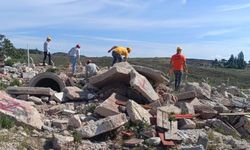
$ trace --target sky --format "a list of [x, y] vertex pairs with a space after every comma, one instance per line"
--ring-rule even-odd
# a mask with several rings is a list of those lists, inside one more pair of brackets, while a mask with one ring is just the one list
[[90, 56], [110, 56], [107, 50], [116, 45], [120, 46], [131, 47], [132, 51], [129, 57], [170, 57], [175, 53], [177, 45], [183, 48], [183, 53], [187, 58], [208, 59], [216, 59], [229, 58], [231, 54], [237, 55], [240, 51], [244, 52], [246, 60], [250, 60], [250, 0], [39, 0], [10, 0], [8, 1], [1, 1], [0, 18], [0, 34], [3, 34], [12, 41], [16, 48], [22, 48], [36, 48], [42, 50], [44, 41], [48, 35], [52, 37], [51, 48], [52, 53], [57, 52], [66, 52], [78, 43], [81, 45], [81, 55]]

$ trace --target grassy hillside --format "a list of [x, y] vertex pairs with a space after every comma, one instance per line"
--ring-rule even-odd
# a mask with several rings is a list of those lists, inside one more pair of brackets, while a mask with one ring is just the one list
[[[210, 67], [211, 61], [207, 60], [189, 59], [188, 58], [187, 62], [189, 70], [189, 74], [187, 76], [187, 80], [190, 81], [197, 81], [197, 82], [206, 80], [209, 83], [213, 85], [218, 85], [222, 83], [225, 83], [229, 85], [234, 85], [238, 86], [242, 88], [250, 88], [250, 69], [240, 70], [236, 69], [218, 68], [214, 68]], [[163, 71], [165, 73], [168, 71], [169, 67], [169, 58], [130, 58], [129, 61], [132, 64], [147, 66], [156, 69]], [[101, 67], [109, 66], [111, 64], [112, 58], [110, 57], [94, 57], [90, 58], [82, 57], [80, 61], [85, 62], [87, 58], [88, 59], [92, 59], [95, 63]], [[60, 66], [63, 67], [68, 61], [66, 55], [60, 53], [52, 56], [54, 58], [52, 58], [56, 66]], [[31, 54], [32, 58], [34, 59], [36, 64], [37, 63], [42, 62], [43, 55], [41, 54]], [[170, 79], [173, 80], [173, 77]]]

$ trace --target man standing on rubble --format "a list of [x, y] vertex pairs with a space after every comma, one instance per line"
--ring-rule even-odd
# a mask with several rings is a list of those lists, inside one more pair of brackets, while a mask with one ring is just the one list
[[50, 43], [52, 39], [49, 35], [44, 43], [44, 55], [43, 62], [43, 66], [45, 66], [45, 62], [48, 55], [49, 62], [49, 65], [52, 65], [51, 60], [50, 47]]
[[75, 47], [71, 48], [69, 52], [68, 51], [68, 56], [69, 56], [72, 67], [72, 75], [73, 73], [73, 76], [76, 71], [76, 69], [77, 63], [81, 64], [80, 61], [80, 46], [78, 43]]
[[178, 91], [180, 87], [182, 75], [183, 73], [183, 71], [187, 73], [188, 72], [186, 63], [186, 59], [184, 55], [181, 54], [182, 50], [182, 48], [178, 47], [177, 48], [177, 53], [171, 57], [170, 65], [171, 65], [170, 69], [168, 74], [171, 74], [172, 70], [174, 72], [175, 76], [175, 91]]
[[[131, 51], [131, 48], [118, 46], [115, 46], [111, 48], [108, 52], [109, 54], [112, 50], [112, 54], [113, 60], [111, 67], [112, 66], [118, 61], [118, 62], [122, 62], [123, 60], [126, 61], [128, 60], [128, 56]], [[124, 59], [121, 57], [124, 56]]]
[[86, 78], [87, 81], [88, 79], [89, 78], [93, 76], [98, 74], [97, 73], [99, 69], [99, 67], [94, 63], [90, 60], [88, 60], [87, 59], [85, 68], [86, 74], [85, 72]]

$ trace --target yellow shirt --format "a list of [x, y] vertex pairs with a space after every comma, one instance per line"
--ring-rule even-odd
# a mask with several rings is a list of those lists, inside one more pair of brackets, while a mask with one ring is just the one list
[[129, 54], [129, 52], [128, 54], [127, 48], [123, 47], [117, 47], [112, 51], [114, 51], [119, 54], [125, 56], [127, 59]]

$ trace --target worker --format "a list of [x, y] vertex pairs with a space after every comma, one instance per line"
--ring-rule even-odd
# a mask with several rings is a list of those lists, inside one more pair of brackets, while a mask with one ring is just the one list
[[[109, 50], [108, 51], [109, 54], [112, 50], [113, 61], [111, 66], [113, 66], [117, 61], [119, 62], [126, 61], [128, 60], [128, 56], [131, 51], [131, 48], [128, 48], [127, 46], [127, 48], [119, 46], [115, 46], [113, 47]], [[124, 59], [121, 57], [124, 56]]]
[[49, 63], [47, 64], [52, 65], [51, 58], [50, 47], [50, 43], [52, 39], [49, 35], [44, 43], [44, 55], [43, 62], [43, 66], [45, 66], [45, 62], [48, 55]]
[[85, 68], [86, 74], [85, 72], [86, 78], [87, 81], [88, 79], [89, 78], [93, 76], [98, 74], [97, 73], [99, 69], [99, 67], [94, 63], [90, 60], [87, 60], [86, 63]]
[[175, 91], [178, 91], [180, 87], [183, 71], [187, 73], [188, 72], [186, 63], [186, 59], [184, 55], [182, 53], [182, 49], [181, 47], [177, 47], [177, 53], [171, 57], [170, 66], [171, 64], [170, 69], [168, 74], [171, 74], [171, 72], [174, 72], [175, 78]]
[[81, 64], [80, 61], [80, 46], [78, 43], [75, 47], [71, 48], [69, 52], [68, 51], [68, 56], [69, 56], [72, 68], [72, 74], [74, 75], [76, 71], [77, 63]]

